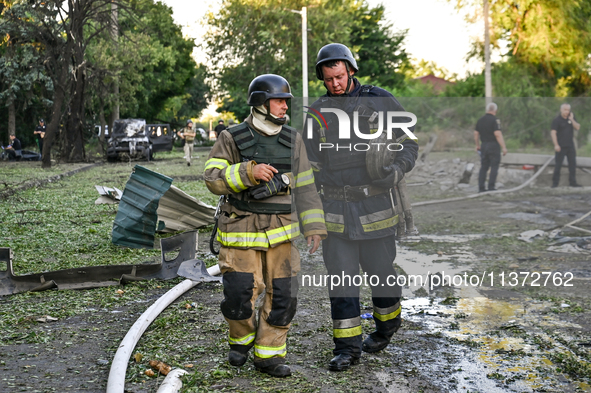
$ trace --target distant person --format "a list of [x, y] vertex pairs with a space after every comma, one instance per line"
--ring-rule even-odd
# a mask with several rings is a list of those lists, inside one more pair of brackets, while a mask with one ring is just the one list
[[7, 153], [10, 160], [14, 160], [19, 161], [22, 157], [22, 146], [20, 140], [14, 135], [10, 135], [9, 137], [11, 141], [11, 144], [6, 147], [5, 150]]
[[565, 156], [567, 156], [569, 173], [569, 183], [571, 187], [582, 187], [576, 181], [576, 152], [574, 142], [574, 130], [579, 130], [580, 125], [575, 119], [570, 105], [565, 103], [560, 106], [560, 114], [552, 121], [551, 130], [551, 136], [555, 152], [555, 165], [552, 182], [552, 188], [557, 187], [559, 183], [562, 164]]
[[[486, 114], [478, 120], [475, 128], [474, 135], [476, 150], [480, 152], [481, 160], [481, 165], [478, 182], [479, 192], [492, 191], [496, 190], [495, 185], [501, 158], [501, 149], [503, 156], [506, 155], [507, 151], [502, 133], [500, 120], [496, 116], [498, 108], [496, 104], [491, 102], [486, 107]], [[484, 188], [488, 169], [490, 169], [490, 173], [488, 183], [488, 190]]]
[[193, 128], [193, 123], [191, 119], [188, 119], [186, 123], [186, 127], [180, 130], [177, 134], [180, 138], [184, 140], [185, 144], [184, 145], [185, 158], [188, 166], [190, 166], [192, 161], [193, 145], [196, 134], [195, 130]]
[[39, 121], [39, 125], [37, 125], [34, 131], [34, 136], [36, 137], [40, 153], [42, 154], [43, 152], [43, 143], [46, 131], [46, 126], [43, 118], [42, 117]]
[[224, 124], [224, 121], [219, 119], [218, 124], [214, 129], [214, 130], [216, 134], [216, 138], [219, 137], [220, 133], [227, 128]]

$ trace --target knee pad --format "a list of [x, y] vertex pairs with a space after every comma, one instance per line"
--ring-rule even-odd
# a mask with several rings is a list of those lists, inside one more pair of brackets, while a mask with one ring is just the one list
[[223, 274], [224, 294], [224, 299], [221, 303], [221, 310], [223, 315], [230, 320], [242, 320], [250, 318], [253, 313], [253, 307], [251, 301], [253, 295], [254, 281], [254, 277], [252, 273], [236, 272], [231, 272]]
[[297, 277], [287, 277], [285, 278], [277, 278], [272, 280], [273, 290], [271, 311], [266, 320], [270, 325], [277, 326], [287, 326], [291, 321], [295, 315], [297, 304], [297, 298], [298, 284]]

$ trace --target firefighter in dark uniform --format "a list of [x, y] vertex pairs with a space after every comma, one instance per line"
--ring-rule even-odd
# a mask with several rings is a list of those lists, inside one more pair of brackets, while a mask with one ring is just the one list
[[[329, 369], [335, 371], [347, 370], [351, 365], [358, 363], [362, 350], [369, 353], [377, 352], [386, 347], [401, 324], [400, 287], [395, 285], [396, 274], [393, 264], [396, 254], [395, 236], [398, 217], [394, 210], [395, 201], [393, 190], [395, 186], [414, 166], [418, 151], [418, 144], [410, 139], [405, 139], [406, 134], [400, 129], [394, 129], [395, 137], [402, 145], [402, 150], [397, 152], [394, 161], [384, 168], [384, 178], [372, 182], [367, 170], [365, 145], [367, 141], [350, 130], [351, 139], [339, 140], [340, 120], [336, 113], [322, 112], [323, 108], [339, 109], [347, 113], [351, 128], [357, 127], [364, 134], [370, 133], [377, 114], [389, 111], [404, 111], [400, 103], [387, 91], [378, 87], [361, 85], [353, 75], [358, 71], [358, 66], [350, 50], [345, 45], [334, 43], [322, 47], [317, 55], [316, 74], [318, 79], [323, 81], [328, 93], [312, 104], [308, 114], [322, 114], [322, 127], [316, 122], [306, 120], [306, 124], [314, 124], [311, 139], [304, 130], [304, 139], [310, 162], [316, 171], [315, 178], [323, 203], [328, 236], [323, 242], [323, 257], [329, 275], [343, 277], [360, 275], [359, 266], [370, 277], [374, 275], [380, 278], [379, 284], [372, 286], [373, 316], [377, 329], [363, 341], [360, 314], [359, 287], [349, 281], [329, 291], [333, 324], [334, 357], [329, 364]], [[326, 146], [339, 144], [339, 148], [320, 149], [321, 142]], [[358, 121], [354, 119], [353, 112], [358, 112]], [[408, 119], [397, 119], [404, 123]], [[388, 275], [392, 280], [387, 283]]]
[[[228, 202], [223, 205], [218, 224], [217, 240], [222, 244], [219, 256], [219, 263], [223, 275], [224, 295], [221, 310], [229, 326], [229, 364], [240, 367], [246, 362], [249, 350], [254, 346], [254, 364], [257, 369], [276, 377], [290, 376], [290, 368], [285, 364], [287, 332], [296, 310], [297, 280], [296, 276], [300, 269], [299, 253], [291, 243], [302, 231], [309, 245], [313, 242], [311, 253], [319, 247], [321, 239], [327, 237], [321, 201], [315, 187], [313, 172], [307, 157], [302, 137], [292, 128], [285, 125], [288, 99], [292, 98], [289, 82], [277, 75], [267, 74], [255, 78], [249, 86], [248, 103], [253, 109], [243, 123], [222, 131], [213, 147], [205, 166], [204, 178], [209, 191], [219, 195], [228, 195]], [[256, 319], [255, 302], [263, 292], [265, 296]]]

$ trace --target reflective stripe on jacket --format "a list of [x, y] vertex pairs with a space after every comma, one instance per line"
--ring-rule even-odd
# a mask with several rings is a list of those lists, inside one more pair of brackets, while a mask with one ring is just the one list
[[[327, 235], [322, 205], [314, 183], [314, 176], [300, 135], [294, 132], [295, 140], [292, 149], [291, 169], [293, 174], [291, 194], [293, 208], [292, 213], [276, 214], [264, 214], [241, 210], [227, 202], [222, 208], [222, 213], [219, 218], [217, 239], [225, 247], [264, 250], [292, 240], [302, 232], [305, 237], [319, 234], [323, 239]], [[254, 160], [244, 161], [230, 132], [224, 130], [220, 134], [210, 153], [205, 165], [204, 178], [208, 189], [213, 193], [219, 195], [231, 195], [237, 199], [243, 199], [243, 195], [250, 188], [259, 184], [253, 174]], [[254, 129], [249, 117], [246, 121], [250, 128]], [[279, 195], [267, 199], [284, 198]]]

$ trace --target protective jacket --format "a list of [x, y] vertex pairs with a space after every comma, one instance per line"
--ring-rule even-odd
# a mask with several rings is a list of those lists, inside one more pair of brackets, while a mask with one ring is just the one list
[[[314, 184], [314, 176], [305, 152], [301, 136], [292, 128], [283, 126], [277, 135], [262, 135], [253, 127], [249, 116], [244, 123], [221, 132], [206, 163], [204, 176], [208, 189], [215, 194], [228, 195], [229, 202], [224, 205], [218, 221], [218, 239], [222, 245], [219, 256], [219, 262], [224, 284], [224, 299], [221, 304], [221, 310], [230, 327], [228, 339], [231, 350], [245, 355], [254, 345], [254, 362], [257, 367], [267, 367], [285, 362], [287, 333], [291, 321], [296, 311], [298, 285], [296, 276], [300, 269], [299, 253], [289, 242], [300, 234], [300, 220], [306, 237], [317, 234], [323, 238], [327, 235], [321, 203]], [[258, 162], [273, 165], [283, 175], [291, 178], [287, 192], [258, 200], [249, 197], [249, 189], [260, 184], [253, 176], [253, 168]], [[264, 292], [264, 299], [257, 315], [254, 305]]]
[[[279, 134], [272, 136], [263, 136], [253, 128], [250, 115], [244, 123], [222, 131], [206, 162], [204, 176], [208, 188], [212, 193], [220, 195], [229, 195], [229, 203], [224, 204], [218, 224], [218, 241], [225, 247], [264, 250], [292, 240], [303, 230], [304, 237], [315, 235], [326, 236], [323, 211], [314, 183], [314, 175], [306, 155], [302, 138], [292, 127], [284, 126]], [[290, 186], [288, 191], [262, 200], [255, 200], [249, 196], [248, 189], [259, 184], [253, 175], [253, 167], [258, 163], [268, 163], [290, 178]]]
[[[394, 234], [398, 218], [394, 211], [395, 193], [390, 194], [387, 189], [378, 189], [370, 185], [371, 179], [366, 168], [366, 150], [371, 141], [359, 137], [353, 128], [364, 134], [370, 134], [372, 129], [376, 128], [377, 114], [382, 113], [382, 128], [386, 127], [386, 112], [391, 111], [405, 111], [401, 105], [392, 94], [385, 90], [374, 86], [363, 86], [353, 77], [354, 87], [349, 94], [336, 97], [326, 94], [313, 103], [309, 113], [319, 119], [311, 121], [313, 130], [311, 139], [304, 131], [304, 137], [309, 159], [314, 169], [317, 186], [322, 196], [328, 233], [353, 240], [381, 238]], [[418, 143], [408, 138], [402, 129], [395, 129], [391, 142], [399, 141], [403, 148], [397, 152], [394, 163], [398, 164], [406, 173], [413, 169], [418, 152]], [[336, 114], [328, 112], [321, 112], [321, 108], [335, 108], [345, 112], [349, 116], [350, 132], [350, 139], [339, 139], [340, 123]], [[361, 196], [351, 198], [351, 191], [356, 191]], [[402, 118], [399, 122], [406, 123], [408, 119]], [[325, 147], [321, 149], [321, 142]]]

